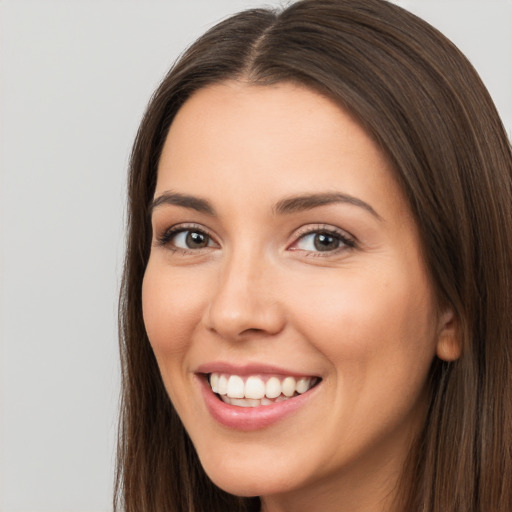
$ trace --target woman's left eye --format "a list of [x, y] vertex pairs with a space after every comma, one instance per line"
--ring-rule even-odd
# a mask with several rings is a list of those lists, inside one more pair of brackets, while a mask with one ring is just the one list
[[289, 248], [292, 250], [299, 250], [309, 252], [325, 252], [323, 253], [333, 252], [343, 248], [350, 248], [355, 246], [354, 241], [340, 233], [327, 230], [317, 230], [305, 234], [299, 237], [297, 241]]

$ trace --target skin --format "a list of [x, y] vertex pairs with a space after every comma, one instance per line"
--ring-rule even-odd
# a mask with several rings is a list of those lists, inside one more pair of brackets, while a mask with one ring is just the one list
[[[143, 284], [144, 323], [168, 393], [192, 440], [205, 470], [215, 484], [234, 495], [261, 496], [265, 512], [313, 510], [364, 512], [391, 510], [396, 482], [412, 441], [424, 421], [428, 370], [434, 357], [457, 358], [458, 350], [452, 311], [440, 311], [422, 258], [418, 230], [386, 158], [357, 122], [332, 101], [308, 89], [287, 83], [263, 87], [228, 81], [201, 90], [185, 103], [171, 126], [159, 164], [155, 200], [170, 191], [207, 200], [216, 212], [212, 214], [173, 204], [160, 204], [152, 210], [153, 244]], [[208, 412], [198, 385], [197, 367], [215, 360], [235, 364], [266, 363], [323, 379], [305, 405], [267, 428], [244, 432], [222, 426]], [[368, 205], [339, 202], [277, 214], [274, 205], [293, 196], [326, 193], [346, 194]], [[207, 233], [205, 248], [187, 247], [186, 233], [158, 242], [171, 226]], [[326, 229], [340, 233], [350, 241], [320, 252], [313, 243], [318, 233]]]

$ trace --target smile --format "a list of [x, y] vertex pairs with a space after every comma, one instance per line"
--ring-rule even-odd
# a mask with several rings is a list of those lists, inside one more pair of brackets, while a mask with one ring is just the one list
[[235, 366], [221, 362], [200, 365], [194, 373], [206, 407], [213, 419], [226, 428], [249, 432], [268, 428], [303, 410], [310, 403], [314, 403], [313, 398], [318, 395], [323, 379], [317, 375], [298, 374], [267, 365], [253, 364]]
[[241, 376], [215, 372], [209, 375], [208, 381], [213, 392], [217, 394], [222, 401], [227, 404], [240, 407], [252, 407], [267, 406], [288, 400], [299, 395], [306, 393], [318, 383], [320, 379], [316, 377], [304, 377], [296, 378], [292, 376], [265, 376], [257, 375]]

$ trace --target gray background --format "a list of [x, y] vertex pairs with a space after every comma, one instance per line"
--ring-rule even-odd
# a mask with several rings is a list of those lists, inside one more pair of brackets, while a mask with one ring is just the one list
[[[0, 506], [2, 512], [95, 512], [111, 510], [112, 482], [119, 380], [116, 331], [116, 303], [122, 262], [125, 176], [131, 142], [149, 96], [174, 59], [184, 47], [216, 21], [237, 10], [262, 3], [250, 0], [137, 1], [89, 0], [5, 0], [0, 3], [1, 86], [0, 151]], [[512, 2], [508, 0], [399, 0], [395, 1], [424, 17], [451, 37], [471, 59], [491, 91], [510, 134], [512, 126]]]

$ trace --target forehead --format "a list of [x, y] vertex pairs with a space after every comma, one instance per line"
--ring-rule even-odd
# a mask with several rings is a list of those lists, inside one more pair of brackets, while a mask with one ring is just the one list
[[262, 197], [254, 193], [261, 189], [265, 191], [265, 199], [277, 200], [283, 195], [317, 192], [341, 192], [370, 199], [378, 204], [384, 190], [387, 197], [397, 201], [402, 209], [405, 204], [386, 157], [355, 119], [332, 100], [303, 86], [283, 82], [272, 86], [257, 86], [231, 81], [207, 87], [196, 92], [181, 108], [170, 128], [162, 153], [159, 165], [156, 194], [179, 187], [179, 192], [190, 193], [202, 196], [214, 193], [219, 184], [225, 199], [230, 192], [247, 206], [253, 199], [261, 202]]

